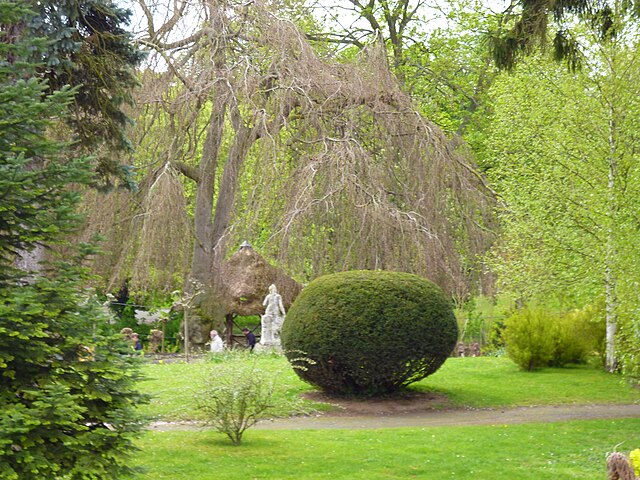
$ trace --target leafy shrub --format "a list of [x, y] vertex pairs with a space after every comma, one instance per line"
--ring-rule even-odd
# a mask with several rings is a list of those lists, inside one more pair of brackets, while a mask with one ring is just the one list
[[314, 363], [295, 372], [304, 380], [330, 393], [365, 395], [377, 395], [391, 392], [434, 373], [446, 360], [456, 343], [458, 330], [451, 304], [436, 285], [418, 276], [404, 273], [381, 271], [351, 271], [324, 276], [313, 281], [303, 290], [289, 310], [281, 335], [283, 346], [289, 361], [296, 366], [295, 352], [303, 352]]
[[505, 342], [504, 338], [505, 326], [505, 321], [502, 319], [493, 320], [490, 325], [486, 343], [483, 347], [483, 354], [486, 355], [500, 356], [504, 354], [505, 350]]
[[559, 317], [557, 321], [555, 335], [556, 340], [555, 345], [554, 356], [550, 366], [563, 366], [570, 363], [584, 363], [591, 354], [601, 354], [604, 344], [605, 330], [601, 310], [597, 307], [587, 307], [583, 309], [571, 311]]
[[554, 314], [538, 307], [529, 307], [516, 312], [506, 320], [505, 338], [507, 355], [522, 368], [528, 371], [548, 366], [555, 366], [560, 367], [570, 363], [583, 363], [589, 355], [597, 352], [604, 336], [603, 323], [597, 321], [598, 315], [598, 310], [593, 308], [573, 311], [563, 315]]
[[[218, 431], [225, 434], [234, 445], [240, 445], [244, 432], [262, 420], [273, 416], [277, 409], [294, 410], [298, 409], [299, 400], [283, 398], [277, 394], [276, 385], [279, 374], [259, 368], [255, 359], [250, 363], [235, 362], [228, 364], [214, 363], [210, 369], [202, 387], [195, 397], [196, 407], [204, 414], [206, 423], [210, 424]], [[234, 354], [230, 353], [226, 358], [231, 359]]]
[[525, 308], [508, 317], [505, 323], [506, 327], [504, 334], [507, 356], [522, 368], [529, 371], [549, 365], [554, 357], [555, 347], [554, 333], [556, 329], [554, 324], [558, 317], [538, 308]]

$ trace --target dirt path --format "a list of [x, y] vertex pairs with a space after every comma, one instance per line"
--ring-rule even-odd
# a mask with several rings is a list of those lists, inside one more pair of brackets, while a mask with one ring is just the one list
[[[270, 420], [261, 422], [253, 428], [269, 430], [336, 429], [363, 429], [413, 427], [457, 426], [472, 425], [494, 425], [598, 419], [631, 418], [640, 418], [640, 404], [624, 405], [571, 405], [537, 406], [502, 409], [481, 409], [477, 410], [459, 409], [435, 410], [373, 415], [337, 415], [329, 413], [323, 415]], [[151, 426], [152, 430], [186, 430], [202, 428], [198, 422], [157, 422]]]
[[484, 410], [451, 410], [377, 416], [326, 416], [279, 419], [267, 422], [262, 422], [255, 428], [292, 430], [301, 429], [358, 429], [412, 427], [456, 426], [471, 425], [495, 425], [542, 422], [554, 422], [574, 420], [621, 418], [640, 418], [640, 405], [565, 405], [563, 406], [543, 406]]

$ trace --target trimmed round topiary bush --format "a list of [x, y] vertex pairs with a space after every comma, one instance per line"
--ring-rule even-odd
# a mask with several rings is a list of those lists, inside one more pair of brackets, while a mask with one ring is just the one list
[[[282, 344], [288, 359], [296, 368], [296, 372], [302, 379], [330, 393], [362, 395], [377, 395], [391, 392], [434, 373], [446, 360], [456, 344], [458, 329], [452, 306], [438, 286], [423, 278], [412, 274], [384, 271], [350, 271], [320, 277], [309, 284], [296, 299], [289, 311], [281, 333]], [[298, 360], [307, 357], [311, 362]]]

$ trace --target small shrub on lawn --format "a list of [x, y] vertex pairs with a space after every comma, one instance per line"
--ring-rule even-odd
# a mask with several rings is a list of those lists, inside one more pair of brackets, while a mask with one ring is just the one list
[[516, 312], [505, 321], [506, 328], [504, 334], [507, 356], [523, 369], [529, 371], [549, 365], [554, 357], [555, 343], [554, 334], [556, 329], [554, 324], [559, 317], [539, 308], [526, 308]]
[[226, 435], [235, 446], [241, 443], [244, 432], [263, 419], [269, 418], [283, 402], [291, 402], [290, 408], [296, 410], [295, 401], [275, 397], [278, 374], [258, 368], [256, 361], [250, 363], [240, 363], [226, 364], [214, 363], [208, 370], [208, 374], [201, 389], [195, 396], [196, 408], [203, 412], [206, 418], [205, 422]]
[[597, 307], [586, 307], [586, 308], [572, 311], [560, 316], [557, 320], [555, 336], [556, 340], [554, 356], [550, 365], [560, 367], [570, 363], [584, 363], [591, 354], [601, 354], [604, 343], [605, 331], [601, 310]]

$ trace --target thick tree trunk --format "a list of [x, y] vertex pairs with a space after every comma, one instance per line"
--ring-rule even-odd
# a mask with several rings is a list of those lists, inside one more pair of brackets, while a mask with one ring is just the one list
[[237, 112], [232, 112], [235, 134], [220, 180], [214, 214], [212, 212], [215, 193], [215, 175], [219, 160], [220, 143], [226, 110], [226, 104], [219, 103], [212, 111], [209, 130], [202, 159], [196, 199], [195, 224], [196, 238], [191, 273], [191, 277], [201, 282], [204, 286], [204, 293], [199, 302], [199, 316], [193, 319], [190, 337], [193, 343], [201, 344], [208, 338], [207, 333], [212, 325], [221, 329], [226, 312], [221, 300], [222, 282], [220, 275], [226, 249], [227, 232], [232, 219], [241, 169], [251, 147], [258, 136], [258, 127], [250, 127], [245, 125]]
[[232, 218], [241, 169], [250, 149], [257, 137], [257, 128], [240, 125], [236, 131], [235, 138], [225, 165], [220, 185], [211, 234], [211, 244], [213, 252], [212, 258], [214, 262], [211, 269], [215, 272], [219, 271], [224, 254], [225, 248], [226, 233]]
[[209, 281], [211, 272], [213, 249], [212, 239], [213, 225], [213, 202], [215, 194], [215, 180], [217, 168], [227, 106], [226, 95], [219, 95], [214, 100], [207, 133], [200, 162], [194, 213], [194, 227], [195, 237], [192, 263], [190, 275], [192, 279], [196, 280], [206, 285]]

